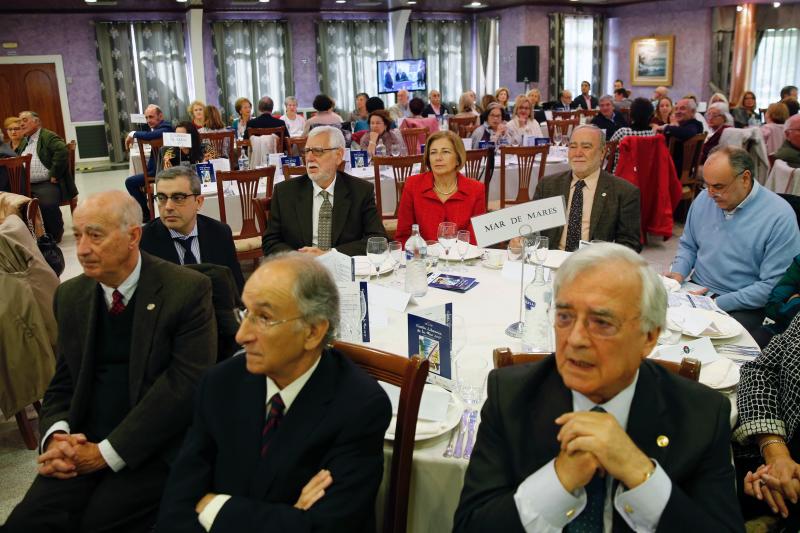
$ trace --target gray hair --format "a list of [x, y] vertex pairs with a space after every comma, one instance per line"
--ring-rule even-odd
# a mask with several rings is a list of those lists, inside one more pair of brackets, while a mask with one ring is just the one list
[[41, 122], [40, 117], [38, 113], [34, 111], [27, 111], [27, 110], [19, 113], [20, 118], [23, 114], [31, 115], [29, 116], [37, 122]]
[[557, 270], [554, 285], [554, 294], [557, 296], [561, 288], [574, 280], [584, 272], [608, 262], [624, 262], [630, 264], [637, 272], [641, 280], [640, 321], [642, 331], [646, 333], [658, 328], [664, 328], [666, 322], [667, 296], [664, 286], [659, 276], [640, 255], [627, 247], [614, 243], [597, 243], [583, 248], [570, 256]]
[[755, 180], [755, 164], [752, 158], [747, 151], [741, 148], [729, 145], [724, 146], [718, 146], [709, 153], [708, 160], [713, 156], [723, 155], [727, 156], [729, 164], [733, 172], [733, 176], [739, 176], [746, 170], [750, 172], [751, 179]]
[[693, 97], [689, 96], [685, 96], [680, 100], [686, 100], [687, 102], [687, 106], [690, 110], [695, 111], [697, 110], [697, 103], [695, 99]]
[[319, 261], [305, 254], [295, 251], [274, 254], [265, 259], [262, 264], [268, 264], [274, 261], [291, 261], [296, 278], [291, 291], [304, 322], [314, 325], [326, 319], [330, 325], [322, 342], [323, 346], [331, 344], [338, 336], [340, 320], [339, 295], [337, 287], [330, 273]]
[[158, 173], [155, 179], [156, 187], [161, 180], [172, 180], [181, 177], [186, 178], [189, 182], [192, 193], [199, 195], [202, 191], [202, 184], [200, 178], [192, 168], [181, 165], [179, 165], [166, 169], [165, 169]]
[[728, 103], [722, 102], [716, 102], [709, 105], [707, 112], [713, 109], [719, 111], [724, 117], [727, 125], [734, 126], [734, 120], [730, 112]]
[[598, 99], [598, 103], [600, 102], [607, 101], [611, 102], [613, 105], [614, 99], [611, 95], [603, 95]]
[[331, 149], [332, 148], [340, 148], [344, 149], [346, 145], [342, 131], [338, 128], [331, 126], [317, 126], [309, 131], [307, 138], [307, 141], [322, 134], [327, 134]]
[[597, 126], [595, 124], [587, 123], [575, 127], [572, 132], [572, 136], [574, 136], [576, 132], [583, 129], [587, 129], [596, 132], [599, 140], [599, 147], [601, 151], [605, 150], [606, 143], [606, 139], [605, 135], [602, 130]]
[[293, 96], [287, 96], [284, 101], [284, 105], [289, 104], [296, 104], [298, 103], [297, 99]]
[[108, 190], [101, 192], [95, 193], [87, 197], [80, 203], [76, 209], [76, 213], [87, 205], [98, 204], [104, 209], [108, 209], [110, 212], [115, 213], [118, 219], [118, 226], [122, 231], [126, 231], [132, 227], [141, 226], [143, 217], [142, 209], [138, 202], [126, 192], [118, 190]]

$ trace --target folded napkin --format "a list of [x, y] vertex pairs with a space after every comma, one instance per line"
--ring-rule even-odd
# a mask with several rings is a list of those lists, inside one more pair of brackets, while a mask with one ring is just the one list
[[727, 388], [735, 386], [739, 381], [740, 371], [738, 366], [732, 361], [726, 358], [721, 358], [711, 363], [702, 366], [699, 381], [704, 384], [712, 388]]
[[715, 323], [715, 313], [707, 311], [681, 306], [679, 307], [669, 307], [667, 314], [668, 321], [675, 326], [669, 329], [678, 329], [692, 336], [717, 336], [723, 334], [723, 330], [719, 323]]

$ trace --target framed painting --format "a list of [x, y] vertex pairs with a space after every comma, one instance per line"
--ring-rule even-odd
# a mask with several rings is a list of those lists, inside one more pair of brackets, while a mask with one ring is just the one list
[[671, 86], [673, 77], [674, 43], [674, 35], [668, 36], [659, 36], [639, 37], [632, 39], [630, 52], [631, 72], [631, 84], [643, 86]]

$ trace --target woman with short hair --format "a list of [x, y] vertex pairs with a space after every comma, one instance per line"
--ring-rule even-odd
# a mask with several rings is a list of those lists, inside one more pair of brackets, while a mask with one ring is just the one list
[[353, 142], [354, 149], [367, 151], [370, 157], [374, 157], [377, 146], [382, 143], [386, 149], [385, 156], [392, 155], [392, 147], [397, 146], [398, 155], [407, 155], [407, 149], [402, 137], [398, 130], [392, 127], [392, 118], [388, 111], [384, 110], [377, 110], [370, 113], [369, 118], [370, 129], [368, 133], [363, 135], [358, 143]]
[[770, 104], [765, 114], [766, 124], [761, 126], [761, 131], [764, 138], [767, 154], [771, 154], [778, 150], [784, 141], [785, 122], [790, 117], [788, 107], [782, 102]]
[[343, 121], [340, 115], [334, 112], [335, 103], [330, 97], [324, 94], [318, 94], [311, 105], [318, 113], [307, 120], [303, 129], [303, 135], [307, 137], [309, 130], [319, 125], [326, 125], [340, 128]]
[[248, 99], [244, 97], [240, 97], [235, 102], [235, 110], [238, 116], [237, 118], [233, 120], [232, 127], [236, 135], [236, 137], [240, 139], [244, 137], [247, 122], [252, 118], [252, 102]]
[[303, 135], [306, 120], [303, 116], [297, 113], [298, 102], [294, 96], [287, 96], [284, 102], [285, 112], [279, 119], [284, 121], [291, 137], [298, 137]]

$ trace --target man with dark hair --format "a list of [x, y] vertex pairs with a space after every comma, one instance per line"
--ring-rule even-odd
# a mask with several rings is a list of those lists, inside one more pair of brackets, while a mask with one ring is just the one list
[[274, 105], [273, 100], [268, 96], [263, 96], [258, 102], [257, 106], [260, 116], [250, 119], [247, 123], [245, 133], [245, 139], [249, 138], [249, 128], [283, 128], [285, 138], [288, 139], [289, 135], [288, 129], [284, 121], [272, 116]]
[[619, 79], [616, 79], [614, 82], [614, 89], [615, 91], [619, 89], [624, 88], [624, 84], [623, 80]]
[[622, 109], [630, 109], [632, 102], [629, 97], [629, 92], [625, 88], [621, 87], [614, 90], [614, 100], [613, 104], [616, 110], [618, 111]]
[[588, 109], [597, 109], [598, 105], [598, 98], [590, 94], [591, 84], [587, 81], [583, 81], [581, 84], [581, 94], [576, 97], [571, 103], [571, 107], [577, 109], [577, 108]]
[[605, 95], [599, 99], [599, 113], [591, 120], [591, 124], [593, 124], [605, 131], [606, 140], [609, 140], [618, 129], [628, 125], [623, 115], [615, 110], [613, 99], [610, 95]]
[[787, 98], [792, 98], [796, 100], [798, 99], [798, 87], [790, 85], [782, 88], [780, 92], [780, 99], [783, 100]]
[[380, 97], [374, 96], [368, 99], [366, 104], [366, 108], [368, 113], [372, 113], [373, 111], [385, 109], [385, 105], [383, 100]]
[[156, 198], [161, 216], [143, 226], [141, 250], [173, 263], [182, 265], [208, 263], [225, 266], [230, 269], [239, 293], [243, 289], [244, 281], [237, 257], [231, 230], [228, 225], [198, 213], [204, 201], [201, 191], [201, 181], [192, 169], [182, 166], [176, 166], [158, 173], [155, 180]]

